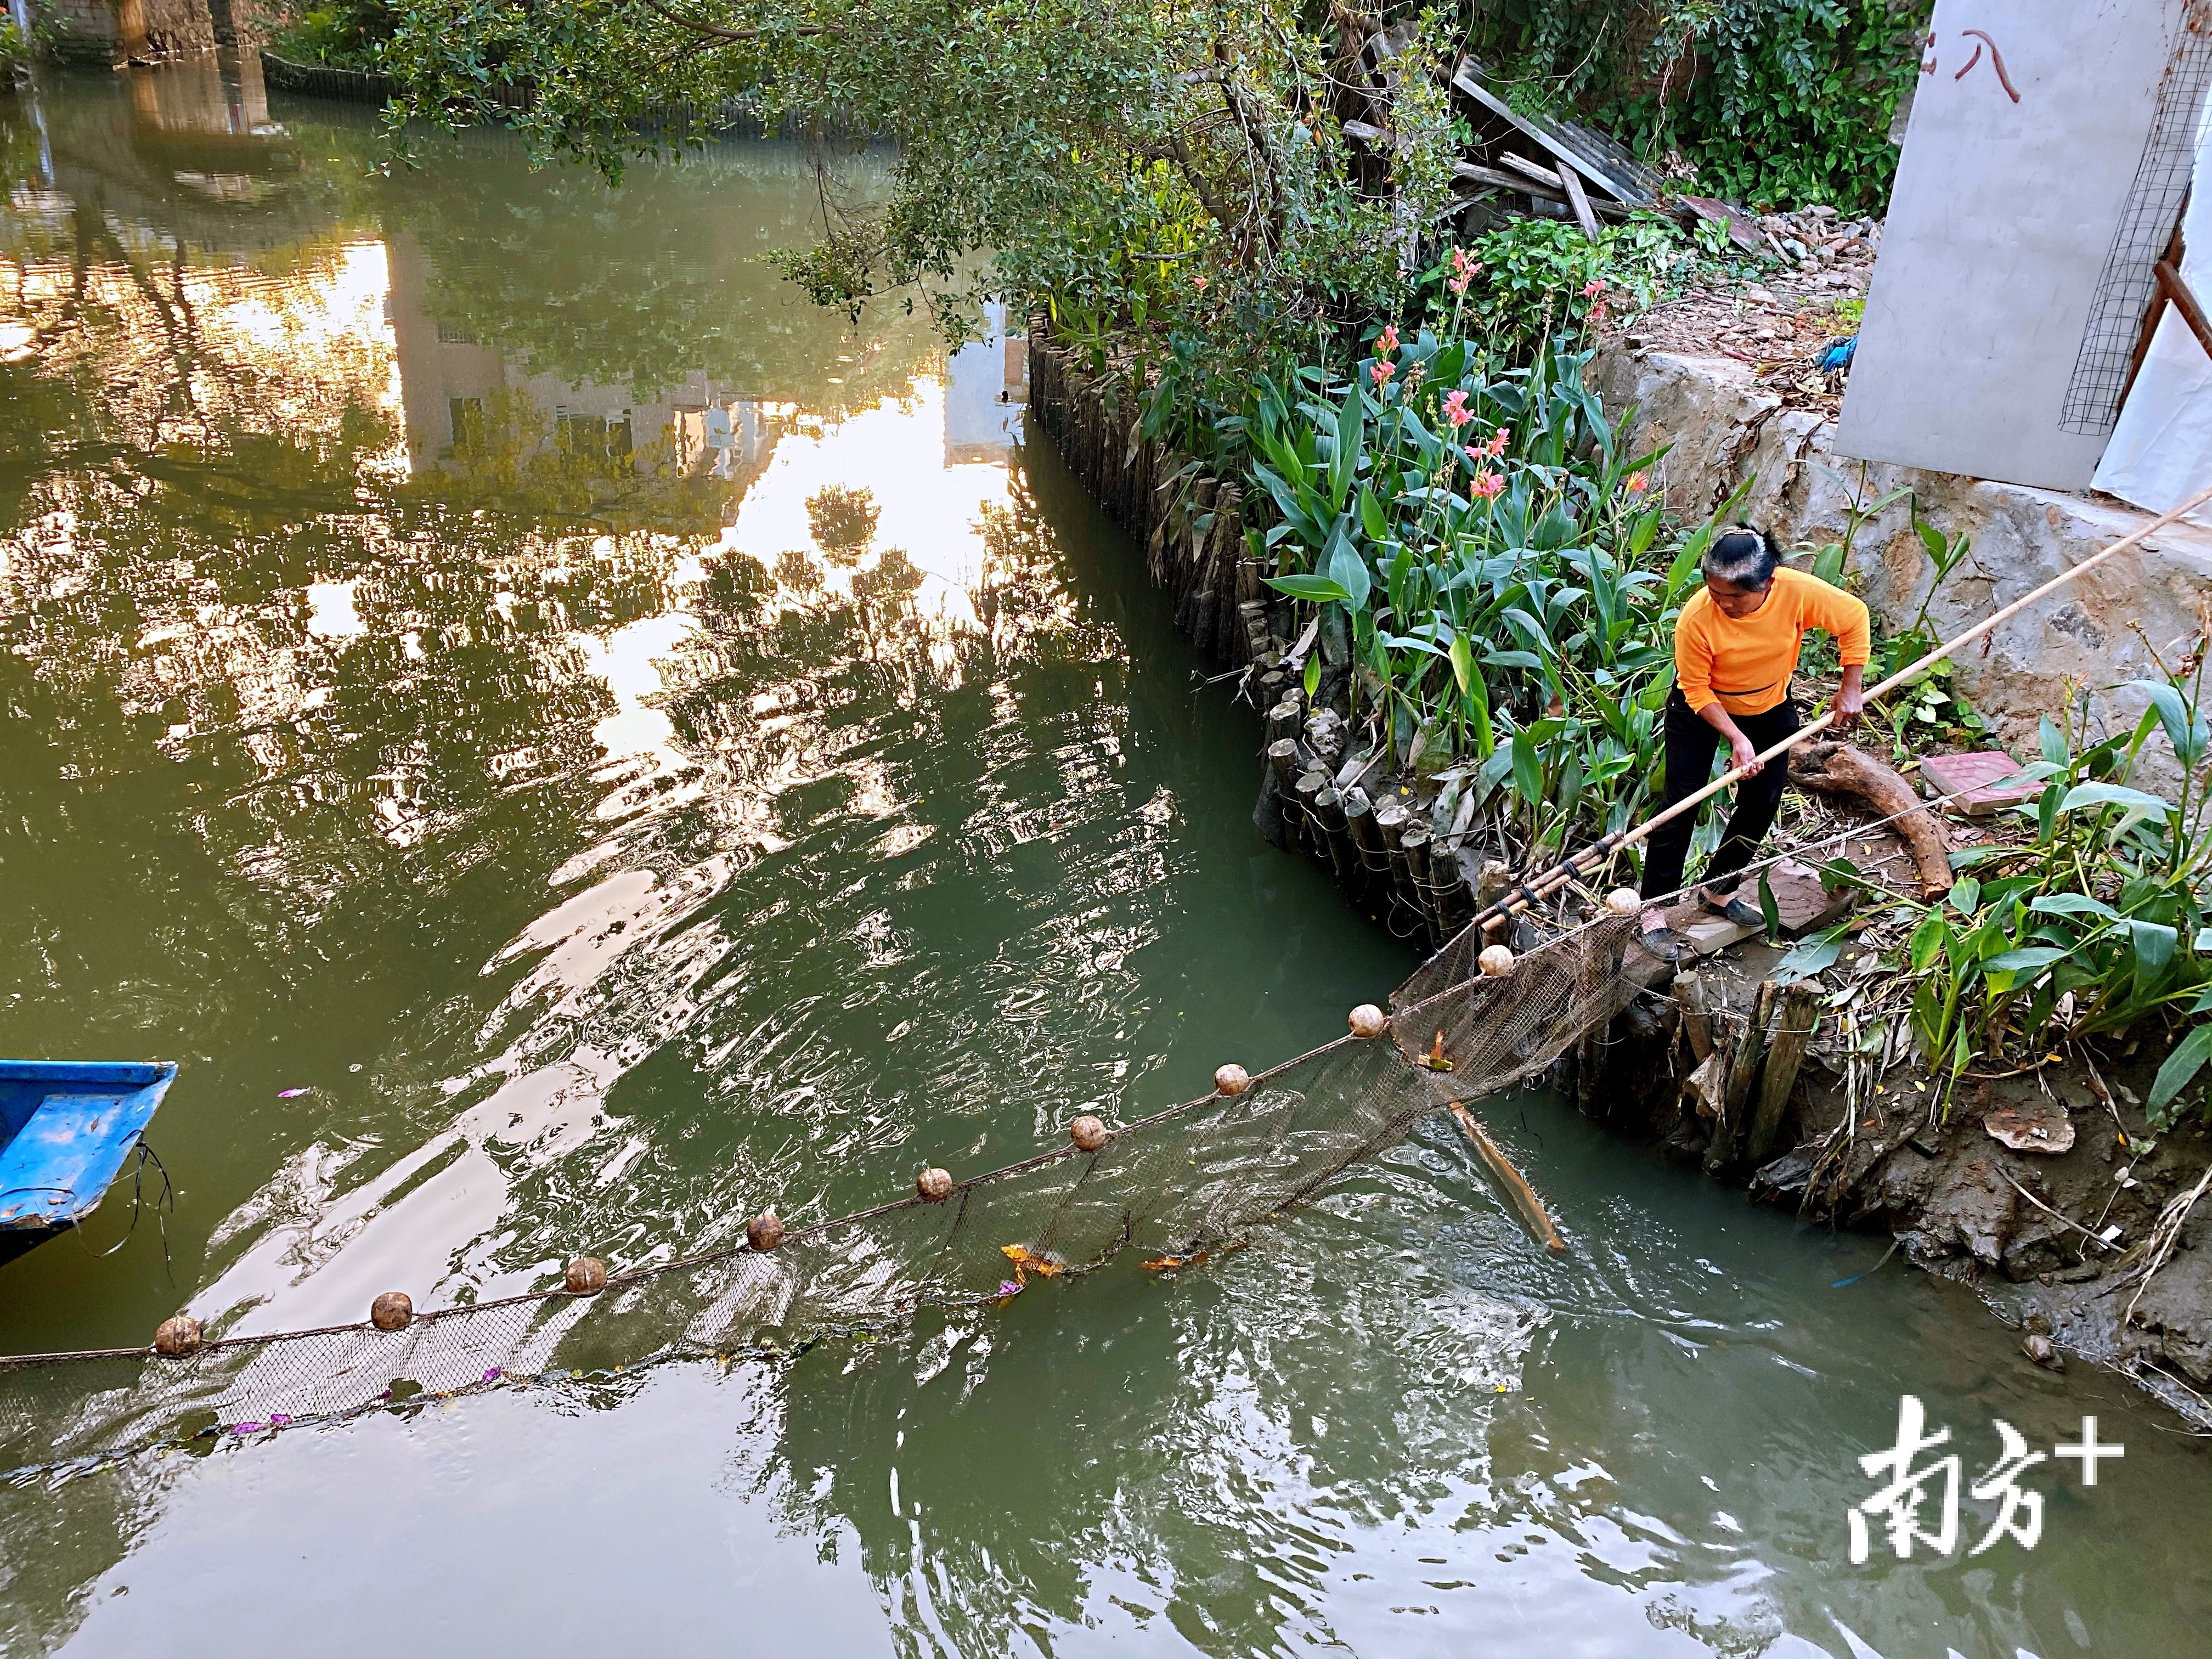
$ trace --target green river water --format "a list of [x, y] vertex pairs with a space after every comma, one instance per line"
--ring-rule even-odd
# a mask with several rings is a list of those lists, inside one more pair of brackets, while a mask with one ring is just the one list
[[[1257, 726], [1178, 636], [1134, 550], [1020, 432], [1021, 349], [995, 336], [949, 360], [918, 319], [886, 313], [855, 331], [797, 301], [757, 257], [809, 236], [818, 178], [801, 146], [733, 143], [605, 185], [529, 167], [504, 134], [423, 142], [418, 168], [381, 170], [371, 112], [264, 94], [254, 68], [210, 61], [151, 73], [49, 79], [0, 106], [9, 188], [0, 258], [0, 1053], [180, 1061], [150, 1136], [177, 1188], [165, 1235], [118, 1190], [90, 1227], [0, 1269], [0, 1352], [139, 1341], [178, 1307], [241, 1331], [354, 1319], [387, 1287], [432, 1305], [541, 1285], [579, 1250], [629, 1264], [714, 1242], [763, 1205], [816, 1217], [894, 1194], [925, 1161], [971, 1172], [1055, 1144], [1077, 1110], [1126, 1119], [1203, 1091], [1221, 1060], [1263, 1065], [1323, 1041], [1413, 967], [1413, 953], [1250, 829]], [[2195, 1656], [2212, 1613], [2212, 1462], [2172, 1419], [2101, 1373], [2040, 1373], [1966, 1291], [1876, 1263], [1883, 1241], [1796, 1225], [1522, 1092], [1486, 1109], [1571, 1236], [1564, 1261], [1534, 1249], [1437, 1125], [1202, 1272], [1046, 1285], [988, 1316], [769, 1364], [675, 1364], [0, 1485], [0, 1654], [1079, 1654]], [[1910, 1392], [1979, 1475], [2006, 1421], [2046, 1453], [2093, 1413], [2124, 1460], [2032, 1468], [2042, 1536], [1970, 1555], [1999, 1506], [1966, 1495], [1954, 1551], [1848, 1562], [1846, 1518]], [[830, 485], [869, 489], [880, 515], [864, 546], [815, 535], [805, 503]], [[837, 191], [880, 189], [880, 155], [833, 160]]]

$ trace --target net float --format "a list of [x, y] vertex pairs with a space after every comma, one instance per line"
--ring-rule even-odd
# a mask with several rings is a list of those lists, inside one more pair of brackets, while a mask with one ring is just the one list
[[1643, 908], [1643, 901], [1640, 895], [1634, 890], [1624, 886], [1613, 889], [1607, 894], [1604, 902], [1606, 908], [1615, 916], [1627, 916], [1638, 915]]
[[925, 1170], [916, 1177], [916, 1189], [921, 1197], [930, 1202], [942, 1202], [951, 1195], [954, 1184], [952, 1177], [948, 1171], [941, 1168], [932, 1167]]
[[1097, 1151], [1104, 1145], [1109, 1134], [1102, 1119], [1086, 1113], [1073, 1119], [1068, 1127], [1071, 1139], [1077, 1148], [1086, 1152]]
[[380, 1331], [396, 1332], [405, 1328], [412, 1322], [415, 1316], [410, 1297], [404, 1291], [392, 1291], [380, 1294], [372, 1304], [368, 1317], [372, 1325]]
[[155, 1351], [164, 1357], [178, 1358], [188, 1356], [198, 1351], [204, 1342], [201, 1324], [191, 1316], [180, 1315], [162, 1322], [157, 1328], [154, 1340]]
[[564, 1274], [564, 1286], [570, 1293], [583, 1295], [595, 1294], [605, 1287], [608, 1277], [605, 1263], [597, 1258], [582, 1256], [571, 1261], [567, 1266]]
[[747, 1225], [747, 1239], [751, 1249], [758, 1253], [775, 1249], [785, 1237], [786, 1228], [781, 1218], [771, 1211], [754, 1218]]
[[1230, 1097], [1239, 1096], [1249, 1088], [1250, 1079], [1249, 1073], [1240, 1065], [1231, 1061], [1218, 1067], [1213, 1076], [1218, 1093]]
[[1478, 957], [1478, 967], [1483, 975], [1494, 977], [1508, 976], [1512, 973], [1516, 957], [1512, 951], [1506, 945], [1501, 944], [1486, 946]]
[[1348, 1017], [1348, 1026], [1352, 1035], [1365, 1040], [1382, 1036], [1389, 1028], [1388, 1018], [1380, 1007], [1372, 1004], [1362, 1004], [1352, 1009]]

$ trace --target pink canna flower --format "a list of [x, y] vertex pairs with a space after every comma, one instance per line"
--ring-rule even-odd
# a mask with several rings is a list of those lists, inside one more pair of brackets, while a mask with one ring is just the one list
[[1503, 477], [1497, 472], [1483, 470], [1478, 471], [1470, 486], [1471, 494], [1486, 500], [1492, 500], [1504, 490], [1505, 485]]
[[1377, 356], [1385, 356], [1397, 349], [1400, 344], [1400, 337], [1395, 325], [1392, 324], [1386, 326], [1376, 343], [1376, 349]]
[[1464, 295], [1469, 284], [1470, 277], [1468, 274], [1457, 275], [1448, 280], [1447, 286], [1455, 295]]
[[1649, 481], [1647, 471], [1639, 471], [1628, 476], [1624, 481], [1624, 487], [1631, 495], [1641, 495], [1647, 489]]
[[1466, 407], [1467, 394], [1464, 390], [1455, 389], [1446, 394], [1443, 403], [1443, 410], [1445, 419], [1455, 430], [1468, 424], [1474, 417]]
[[1581, 291], [1582, 296], [1585, 298], [1594, 298], [1602, 292], [1604, 285], [1601, 280], [1594, 278], [1583, 286]]
[[1387, 361], [1378, 361], [1370, 365], [1370, 372], [1376, 386], [1379, 388], [1387, 384], [1395, 371], [1395, 365]]
[[1209, 278], [1202, 274], [1194, 275], [1193, 280], [1193, 286], [1202, 294], [1208, 284]]
[[1510, 441], [1510, 428], [1501, 426], [1493, 434], [1487, 447], [1487, 453], [1492, 459], [1499, 458], [1504, 455]]

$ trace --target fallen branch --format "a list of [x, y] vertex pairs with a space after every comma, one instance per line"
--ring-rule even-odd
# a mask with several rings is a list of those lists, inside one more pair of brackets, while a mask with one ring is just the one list
[[1821, 793], [1851, 798], [1863, 804], [1875, 817], [1893, 820], [1915, 862], [1925, 896], [1937, 897], [1949, 890], [1954, 878], [1948, 858], [1948, 839], [1940, 822], [1899, 774], [1861, 750], [1839, 743], [1806, 744], [1790, 756], [1790, 775], [1799, 785]]
[[2068, 1218], [2048, 1204], [2039, 1199], [2007, 1173], [2003, 1176], [2019, 1194], [2049, 1216], [2107, 1250], [2112, 1248], [2111, 1242]]

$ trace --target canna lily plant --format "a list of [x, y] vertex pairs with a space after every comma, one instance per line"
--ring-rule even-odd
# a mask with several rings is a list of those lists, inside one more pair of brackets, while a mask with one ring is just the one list
[[1493, 372], [1474, 343], [1422, 334], [1406, 343], [1392, 326], [1376, 335], [1369, 362], [1345, 383], [1310, 369], [1261, 392], [1246, 427], [1253, 475], [1272, 501], [1278, 521], [1247, 531], [1256, 556], [1274, 557], [1274, 588], [1318, 610], [1317, 649], [1304, 665], [1310, 695], [1332, 673], [1346, 686], [1354, 719], [1403, 766], [1430, 772], [1458, 768], [1467, 788], [1518, 823], [1532, 846], [1627, 825], [1657, 785], [1661, 709], [1672, 681], [1671, 627], [1711, 528], [1698, 530], [1668, 562], [1656, 556], [1663, 510], [1646, 485], [1657, 454], [1632, 456], [1583, 375], [1591, 353], [1555, 342], [1528, 367]]

